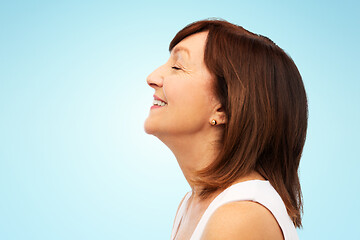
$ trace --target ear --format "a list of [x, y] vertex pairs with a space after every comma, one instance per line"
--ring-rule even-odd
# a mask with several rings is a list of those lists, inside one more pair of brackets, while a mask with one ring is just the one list
[[224, 110], [224, 109], [220, 103], [219, 103], [215, 106], [211, 120], [214, 119], [215, 119], [218, 125], [222, 124], [226, 124], [227, 120], [226, 114]]

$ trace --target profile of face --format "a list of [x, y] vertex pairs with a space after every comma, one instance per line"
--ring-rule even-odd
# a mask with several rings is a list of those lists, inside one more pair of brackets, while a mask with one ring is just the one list
[[154, 99], [154, 104], [150, 110], [149, 115], [144, 124], [145, 132], [160, 137], [190, 135], [205, 131], [211, 127], [210, 122], [212, 118], [216, 115], [216, 109], [220, 108], [219, 102], [212, 91], [213, 83], [212, 77], [204, 62], [204, 53], [208, 32], [200, 32], [187, 37], [180, 42], [172, 49], [170, 57], [166, 63], [158, 68], [147, 77], [147, 84], [155, 90]]

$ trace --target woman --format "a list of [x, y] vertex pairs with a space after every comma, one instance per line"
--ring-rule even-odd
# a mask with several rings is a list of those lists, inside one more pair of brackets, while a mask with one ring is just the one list
[[297, 172], [306, 135], [307, 123], [307, 101], [302, 79], [294, 63], [286, 53], [269, 39], [263, 36], [254, 34], [238, 26], [222, 20], [204, 20], [190, 24], [176, 34], [169, 47], [170, 59], [147, 77], [147, 84], [155, 90], [153, 105], [144, 126], [146, 132], [157, 137], [172, 150], [192, 190], [185, 195], [179, 206], [175, 219], [171, 239], [207, 240], [218, 239], [297, 239], [295, 227], [301, 227], [302, 196]]

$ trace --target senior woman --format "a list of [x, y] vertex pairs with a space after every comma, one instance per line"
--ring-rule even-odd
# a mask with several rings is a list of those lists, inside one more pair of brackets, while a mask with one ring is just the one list
[[146, 133], [156, 136], [173, 152], [183, 173], [191, 188], [181, 201], [175, 217], [171, 239], [182, 240], [208, 240], [263, 239], [284, 240], [298, 239], [295, 227], [301, 227], [302, 196], [297, 172], [306, 135], [307, 123], [307, 99], [303, 83], [297, 68], [291, 58], [279, 47], [266, 37], [252, 33], [241, 27], [222, 20], [208, 19], [192, 23], [176, 34], [169, 47], [170, 59], [147, 77], [147, 84], [155, 90], [153, 105], [144, 125]]

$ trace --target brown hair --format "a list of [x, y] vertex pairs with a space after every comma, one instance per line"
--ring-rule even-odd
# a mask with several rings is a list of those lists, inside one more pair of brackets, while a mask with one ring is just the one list
[[204, 199], [217, 190], [227, 188], [238, 178], [255, 170], [268, 180], [280, 195], [286, 206], [288, 213], [296, 227], [301, 227], [302, 199], [301, 189], [298, 174], [298, 168], [306, 136], [308, 112], [306, 92], [299, 72], [294, 62], [284, 51], [268, 38], [248, 31], [241, 27], [230, 23], [224, 20], [208, 19], [189, 24], [176, 34], [169, 47], [170, 51], [182, 40], [188, 36], [200, 32], [208, 31], [208, 35], [204, 55], [205, 64], [214, 78], [214, 90], [222, 105], [227, 117], [221, 141], [221, 149], [219, 155], [210, 165], [196, 173], [197, 178], [192, 180], [196, 184], [203, 186], [199, 196]]

